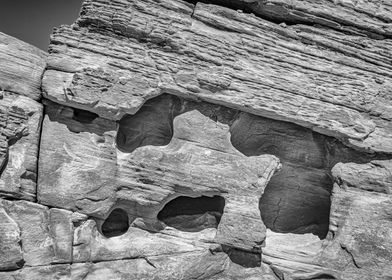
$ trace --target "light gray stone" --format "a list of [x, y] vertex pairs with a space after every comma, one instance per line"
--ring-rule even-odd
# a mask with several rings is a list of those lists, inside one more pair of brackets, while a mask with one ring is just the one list
[[46, 66], [46, 53], [33, 46], [6, 34], [0, 32], [0, 59], [1, 63], [0, 72], [0, 91], [5, 91], [29, 97], [34, 100], [39, 100], [41, 96], [41, 79]]
[[43, 106], [39, 103], [27, 97], [3, 92], [0, 101], [0, 177], [0, 196], [34, 201], [36, 197], [36, 187], [38, 159], [41, 124], [43, 116]]

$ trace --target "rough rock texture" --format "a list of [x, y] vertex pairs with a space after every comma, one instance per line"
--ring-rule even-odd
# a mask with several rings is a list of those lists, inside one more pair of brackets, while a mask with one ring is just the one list
[[41, 125], [43, 114], [43, 109], [41, 104], [37, 102], [41, 95], [41, 80], [46, 64], [45, 59], [46, 55], [41, 51], [21, 41], [0, 32], [0, 130], [0, 195], [7, 197], [34, 201], [36, 197], [37, 163]]
[[0, 101], [0, 126], [1, 130], [0, 139], [0, 164], [1, 168], [0, 181], [0, 195], [7, 197], [30, 200], [35, 200], [36, 195], [37, 163], [41, 125], [43, 113], [43, 109], [41, 104], [27, 97], [21, 95], [17, 95], [3, 91]]
[[42, 51], [32, 46], [17, 39], [0, 32], [0, 59], [1, 63], [0, 74], [0, 90], [26, 96], [37, 101], [41, 96], [41, 79], [46, 66], [45, 57], [46, 59], [46, 54]]
[[237, 280], [392, 279], [392, 98], [392, 6], [385, 0], [298, 1], [266, 0], [84, 0], [79, 18], [72, 26], [60, 26], [54, 31], [47, 54], [0, 32], [0, 279], [76, 279], [183, 279]]
[[[277, 157], [266, 155], [247, 157], [239, 152], [230, 144], [229, 126], [212, 120], [196, 109], [179, 115], [168, 126], [173, 125], [173, 135], [169, 144], [161, 147], [147, 146], [138, 148], [130, 152], [122, 152], [114, 146], [115, 123], [98, 117], [87, 124], [75, 121], [75, 113], [72, 109], [51, 104], [44, 120], [41, 145], [38, 197], [40, 203], [78, 211], [102, 219], [107, 218], [112, 209], [123, 208], [130, 217], [130, 224], [134, 222], [155, 231], [159, 231], [162, 226], [157, 223], [158, 214], [168, 202], [180, 196], [194, 197], [219, 195], [224, 198], [225, 204], [215, 238], [217, 242], [250, 251], [259, 251], [264, 238], [265, 227], [259, 217], [259, 199], [274, 171], [280, 166]], [[157, 120], [148, 124], [155, 114], [150, 111], [147, 120], [143, 120], [136, 115], [137, 120], [146, 127], [157, 124], [164, 125]], [[166, 113], [170, 115], [170, 100], [162, 103], [162, 110], [169, 109]], [[121, 144], [134, 146], [130, 140]], [[155, 127], [154, 134], [161, 132]], [[142, 135], [145, 140], [150, 135]]]
[[[354, 43], [362, 38], [353, 35], [337, 34], [328, 30], [323, 38], [327, 42], [319, 42], [321, 29], [316, 32], [304, 26], [304, 31], [289, 27], [283, 27], [259, 18], [222, 7], [198, 3], [196, 7], [181, 1], [125, 1], [85, 1], [82, 10], [82, 15], [74, 27], [61, 27], [53, 34], [47, 71], [43, 80], [44, 96], [53, 101], [92, 111], [103, 117], [117, 120], [127, 113], [134, 114], [146, 100], [162, 93], [168, 93], [225, 105], [266, 117], [293, 122], [321, 133], [343, 139], [355, 147], [376, 151], [392, 153], [391, 118], [391, 108], [389, 94], [391, 87], [390, 65], [379, 65], [361, 57], [373, 49], [373, 45], [360, 46]], [[390, 58], [388, 41], [379, 55], [382, 60]], [[346, 50], [346, 45], [353, 45], [360, 50]]]

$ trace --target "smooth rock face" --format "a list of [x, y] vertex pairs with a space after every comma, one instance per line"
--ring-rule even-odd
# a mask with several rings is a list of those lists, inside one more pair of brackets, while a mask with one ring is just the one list
[[107, 279], [227, 280], [340, 279], [392, 279], [392, 106], [390, 94], [392, 87], [392, 6], [384, 1], [345, 1], [219, 0], [85, 0], [78, 20], [71, 26], [62, 26], [55, 30], [47, 54], [0, 32], [0, 279], [52, 280]]

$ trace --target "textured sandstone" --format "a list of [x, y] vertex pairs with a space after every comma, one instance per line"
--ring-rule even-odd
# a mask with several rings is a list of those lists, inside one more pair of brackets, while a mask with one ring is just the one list
[[[390, 241], [392, 237], [392, 199], [389, 192], [385, 192], [391, 180], [391, 161], [375, 161], [369, 164], [361, 165], [349, 164], [336, 166], [332, 171], [336, 181], [332, 196], [330, 228], [333, 238], [328, 241], [328, 245], [322, 255], [323, 262], [330, 267], [344, 271], [341, 278], [350, 279], [360, 278], [364, 270], [370, 279], [386, 279], [392, 275], [392, 270], [390, 265], [392, 261], [392, 247]], [[372, 173], [373, 183], [369, 185], [369, 168], [377, 169]], [[383, 182], [384, 187], [380, 189], [380, 182]], [[346, 170], [347, 174], [342, 174], [341, 170]], [[355, 177], [350, 176], [356, 173]], [[362, 171], [358, 174], [358, 169]]]
[[[126, 113], [134, 113], [148, 99], [163, 93], [169, 93], [190, 98], [197, 98], [250, 112], [262, 116], [293, 122], [325, 134], [344, 139], [357, 148], [391, 153], [390, 102], [387, 92], [391, 90], [390, 65], [379, 66], [361, 57], [347, 56], [347, 51], [340, 44], [347, 44], [360, 38], [339, 36], [335, 33], [324, 37], [325, 44], [311, 38], [321, 35], [309, 28], [306, 32], [306, 44], [295, 28], [279, 26], [259, 18], [220, 7], [199, 3], [194, 7], [181, 1], [86, 1], [77, 26], [60, 28], [53, 34], [48, 63], [51, 71], [46, 71], [43, 84], [44, 95], [51, 100], [92, 111], [106, 118], [119, 119]], [[363, 46], [357, 53], [369, 51], [371, 47]], [[96, 32], [100, 28], [106, 32]]]
[[382, 0], [303, 0], [204, 0], [84, 0], [79, 18], [73, 25], [60, 27], [52, 34], [49, 55], [0, 32], [0, 279], [59, 279], [63, 280], [102, 279], [198, 279], [225, 280], [392, 279], [392, 104], [390, 94], [392, 87], [392, 5]]
[[19, 95], [3, 92], [0, 101], [0, 126], [1, 130], [0, 139], [0, 194], [3, 196], [29, 200], [34, 200], [36, 195], [37, 163], [41, 124], [43, 113], [43, 109], [41, 104], [27, 97]]
[[43, 126], [43, 138], [41, 144], [40, 170], [38, 193], [40, 203], [78, 211], [102, 219], [106, 219], [112, 210], [119, 207], [127, 211], [131, 223], [136, 220], [152, 230], [159, 231], [157, 216], [166, 203], [180, 196], [194, 197], [219, 195], [225, 198], [225, 208], [218, 227], [215, 239], [217, 243], [233, 246], [250, 251], [260, 251], [260, 246], [263, 241], [265, 228], [259, 217], [259, 198], [273, 173], [279, 166], [278, 158], [271, 156], [246, 157], [231, 146], [228, 126], [212, 120], [198, 111], [192, 110], [175, 117], [173, 123], [173, 137], [167, 146], [157, 147], [150, 146], [140, 147], [131, 152], [122, 152], [114, 146], [115, 122], [97, 118], [88, 123], [82, 123], [75, 120], [75, 110], [50, 104]]
[[42, 51], [32, 46], [17, 39], [0, 32], [0, 59], [1, 63], [0, 74], [0, 91], [12, 92], [13, 93], [29, 97], [35, 100], [41, 99], [41, 79], [46, 66], [46, 54]]
[[39, 150], [39, 144], [42, 116], [43, 118], [43, 109], [41, 104], [35, 101], [41, 98], [41, 80], [46, 64], [46, 54], [40, 50], [21, 41], [0, 32], [0, 130], [0, 196], [29, 200], [34, 201], [36, 196], [37, 162]]
[[[71, 262], [72, 258], [72, 237], [73, 233], [72, 220], [72, 212], [54, 208], [50, 209], [41, 205], [25, 201], [21, 201], [13, 202], [5, 200], [0, 200], [1, 212], [6, 219], [1, 221], [0, 227], [6, 236], [13, 237], [0, 240], [3, 254], [0, 265], [6, 269], [14, 269], [23, 265], [30, 266], [39, 266], [57, 263]], [[10, 263], [11, 258], [16, 258]]]
[[[1, 279], [7, 280], [11, 279], [32, 280], [49, 280], [53, 279], [70, 280], [102, 280], [111, 279], [115, 280], [128, 279], [148, 280], [151, 279], [163, 279], [167, 280], [178, 279], [207, 279], [214, 275], [219, 273], [224, 270], [227, 259], [227, 255], [223, 253], [217, 253], [213, 255], [209, 252], [203, 252], [194, 254], [184, 254], [176, 256], [155, 256], [148, 259], [133, 259], [108, 262], [88, 263], [81, 264], [45, 266], [28, 268], [13, 272], [0, 272]], [[208, 265], [214, 262], [214, 266]]]

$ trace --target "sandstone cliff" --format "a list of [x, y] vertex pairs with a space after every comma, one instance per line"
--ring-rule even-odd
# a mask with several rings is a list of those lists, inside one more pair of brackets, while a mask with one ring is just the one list
[[293, 1], [271, 0], [85, 0], [75, 24], [54, 29], [47, 54], [0, 32], [0, 159], [0, 279], [168, 279], [246, 279], [250, 280], [301, 279], [392, 279], [392, 3], [380, 0]]

